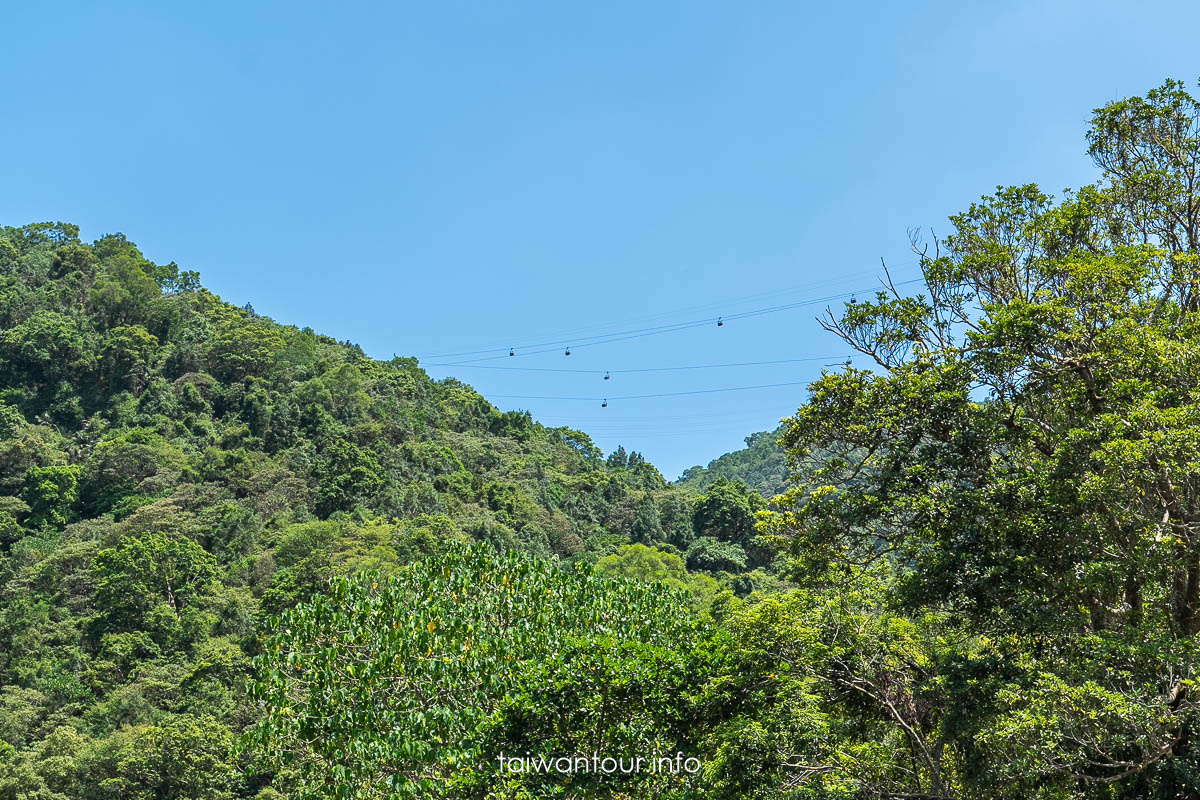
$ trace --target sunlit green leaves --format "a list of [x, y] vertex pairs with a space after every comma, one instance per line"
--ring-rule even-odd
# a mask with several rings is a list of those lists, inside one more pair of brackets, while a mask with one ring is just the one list
[[299, 770], [313, 786], [300, 796], [338, 796], [331, 784], [345, 786], [352, 797], [385, 797], [391, 791], [457, 796], [446, 784], [485, 786], [496, 777], [495, 756], [541, 746], [556, 754], [574, 754], [574, 748], [653, 751], [682, 744], [688, 693], [696, 689], [703, 670], [689, 651], [705, 637], [686, 596], [661, 586], [598, 577], [585, 568], [567, 570], [513, 553], [499, 555], [485, 546], [453, 546], [445, 556], [413, 564], [390, 579], [370, 574], [335, 580], [329, 593], [282, 616], [256, 664], [260, 677], [254, 691], [267, 716], [252, 740], [269, 762]]

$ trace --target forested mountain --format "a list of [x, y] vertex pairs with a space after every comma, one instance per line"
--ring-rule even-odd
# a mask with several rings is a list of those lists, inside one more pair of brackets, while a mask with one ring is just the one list
[[697, 465], [684, 471], [676, 484], [699, 491], [704, 491], [720, 478], [744, 483], [767, 499], [783, 493], [789, 486], [789, 468], [785, 451], [779, 442], [784, 430], [782, 426], [774, 431], [755, 433], [745, 438], [746, 447], [723, 455], [712, 461], [705, 467]]
[[824, 373], [779, 433], [795, 481], [769, 507], [761, 492], [777, 456], [761, 434], [740, 453], [671, 487], [638, 453], [600, 454], [583, 433], [500, 412], [459, 381], [432, 381], [412, 359], [372, 362], [356, 347], [225, 304], [174, 264], [151, 264], [120, 234], [85, 244], [67, 223], [4, 228], [0, 237], [0, 800], [226, 800], [634, 798], [742, 800], [1200, 800], [1200, 102], [1174, 82], [1095, 110], [1087, 140], [1099, 181], [1054, 200], [1031, 183], [998, 189], [953, 218], [946, 240], [914, 241], [924, 284], [912, 294], [884, 290], [824, 318], [824, 326], [873, 366]]
[[753, 523], [747, 499], [731, 511], [713, 501], [696, 517], [696, 495], [668, 485], [651, 463], [622, 449], [605, 459], [584, 432], [538, 425], [527, 413], [498, 411], [468, 386], [454, 380], [432, 381], [411, 358], [377, 363], [355, 346], [231, 306], [201, 287], [197, 274], [150, 262], [121, 234], [82, 244], [73, 224], [45, 223], [1, 230], [0, 244], [0, 797], [218, 797], [253, 794], [258, 788], [227, 755], [232, 742], [256, 716], [243, 689], [267, 617], [328, 591], [330, 578], [370, 569], [386, 574], [459, 541], [485, 542], [497, 549], [587, 565], [604, 557], [607, 573], [619, 575], [644, 552], [671, 563], [677, 585], [695, 588], [694, 604], [703, 606], [734, 582], [742, 594], [762, 579], [762, 554], [746, 559]]

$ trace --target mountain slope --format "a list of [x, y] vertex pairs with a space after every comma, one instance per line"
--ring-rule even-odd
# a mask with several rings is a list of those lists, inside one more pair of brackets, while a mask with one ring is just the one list
[[767, 499], [771, 498], [781, 493], [787, 488], [789, 471], [786, 454], [778, 441], [783, 432], [782, 426], [771, 432], [759, 432], [745, 438], [746, 447], [723, 455], [712, 461], [705, 467], [697, 465], [684, 471], [675, 485], [699, 491], [705, 491], [720, 478], [743, 482]]
[[[683, 553], [695, 537], [692, 492], [670, 485], [637, 453], [605, 459], [584, 432], [538, 425], [527, 412], [502, 412], [458, 380], [433, 381], [413, 359], [371, 361], [358, 347], [234, 307], [200, 286], [197, 274], [150, 262], [121, 234], [83, 244], [74, 225], [49, 223], [0, 230], [0, 798], [19, 790], [31, 797], [253, 797], [261, 787], [228, 758], [229, 745], [255, 718], [241, 689], [266, 618], [327, 590], [331, 576], [368, 568], [388, 573], [419, 556], [442, 551], [450, 540], [480, 540], [554, 559], [595, 561], [633, 540]], [[72, 753], [68, 764], [45, 761], [55, 753]]]

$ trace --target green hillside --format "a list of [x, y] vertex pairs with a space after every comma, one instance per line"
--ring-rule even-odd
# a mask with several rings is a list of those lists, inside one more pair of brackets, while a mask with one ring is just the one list
[[702, 492], [720, 478], [743, 482], [767, 499], [780, 494], [789, 487], [789, 468], [785, 451], [778, 441], [785, 431], [782, 426], [774, 431], [755, 433], [745, 438], [746, 447], [723, 455], [710, 462], [706, 467], [697, 465], [684, 471], [675, 484]]
[[[0, 765], [0, 796], [43, 797], [213, 797], [253, 795], [258, 786], [226, 752], [256, 716], [244, 686], [267, 618], [326, 592], [333, 577], [370, 570], [383, 574], [464, 541], [553, 561], [605, 564], [608, 574], [624, 575], [641, 551], [666, 560], [675, 584], [693, 588], [692, 605], [703, 608], [727, 585], [747, 592], [764, 560], [745, 556], [752, 520], [723, 530], [719, 498], [696, 514], [697, 494], [672, 486], [636, 452], [604, 456], [582, 431], [543, 427], [524, 412], [501, 412], [457, 380], [434, 381], [411, 359], [372, 361], [358, 347], [231, 306], [201, 286], [197, 274], [150, 262], [120, 233], [83, 244], [74, 225], [45, 223], [1, 230], [0, 241]], [[50, 752], [74, 757], [71, 775], [52, 775], [40, 766]], [[180, 750], [170, 763], [145, 764], [150, 743]]]

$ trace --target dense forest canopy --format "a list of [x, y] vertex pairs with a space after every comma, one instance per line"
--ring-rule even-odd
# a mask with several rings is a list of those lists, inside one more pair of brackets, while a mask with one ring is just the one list
[[247, 690], [269, 617], [327, 594], [333, 577], [371, 571], [382, 576], [465, 541], [596, 570], [615, 593], [629, 574], [642, 582], [662, 579], [682, 592], [689, 613], [703, 613], [722, 596], [778, 583], [753, 528], [758, 499], [735, 483], [714, 497], [673, 487], [638, 453], [620, 448], [606, 458], [583, 432], [539, 425], [526, 412], [500, 412], [458, 380], [432, 381], [412, 359], [373, 362], [357, 347], [226, 304], [201, 286], [197, 274], [149, 261], [120, 233], [84, 244], [73, 224], [43, 223], [0, 231], [0, 712], [0, 797], [252, 797], [273, 780], [231, 756], [233, 743], [259, 715]]
[[681, 486], [704, 491], [721, 478], [733, 481], [741, 481], [768, 499], [785, 492], [790, 486], [789, 480], [791, 473], [786, 452], [779, 441], [784, 431], [782, 426], [774, 431], [757, 432], [745, 438], [745, 448], [725, 454], [713, 460], [706, 466], [693, 466], [684, 471], [676, 483]]
[[[1101, 178], [1056, 200], [1031, 184], [999, 189], [956, 217], [946, 240], [914, 240], [925, 281], [922, 294], [886, 289], [828, 316], [823, 324], [872, 363], [825, 373], [785, 427], [671, 485], [636, 451], [602, 455], [583, 432], [542, 426], [524, 412], [501, 412], [458, 380], [432, 381], [413, 359], [369, 360], [359, 348], [222, 303], [191, 272], [149, 261], [119, 233], [85, 244], [72, 224], [42, 223], [0, 231], [0, 797], [27, 800], [293, 798], [920, 798], [924, 800], [1091, 800], [1200, 798], [1197, 674], [1200, 642], [1200, 105], [1179, 82], [1095, 110], [1087, 142]], [[669, 756], [695, 768], [614, 774], [504, 770], [505, 756]]]

